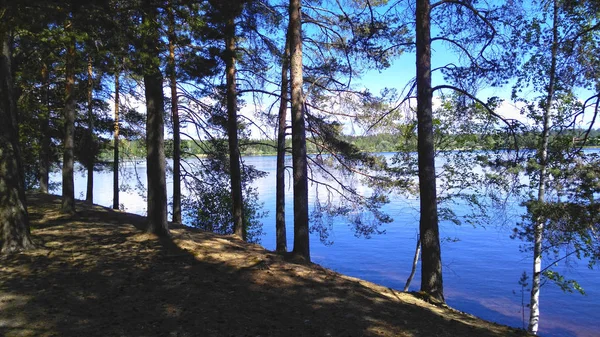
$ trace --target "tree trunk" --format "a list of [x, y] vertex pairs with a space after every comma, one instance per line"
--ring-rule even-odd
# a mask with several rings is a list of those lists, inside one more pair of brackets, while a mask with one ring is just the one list
[[[71, 36], [69, 46], [67, 47], [66, 60], [66, 81], [65, 96], [64, 119], [64, 140], [63, 144], [64, 148], [62, 174], [62, 206], [61, 211], [65, 213], [75, 213], [74, 183], [74, 135], [76, 107], [76, 101], [74, 89], [75, 79], [75, 38]], [[67, 23], [67, 30], [70, 31], [72, 23]]]
[[442, 269], [438, 222], [436, 184], [432, 105], [431, 70], [430, 5], [429, 0], [418, 0], [416, 7], [416, 51], [417, 111], [418, 133], [418, 158], [420, 205], [420, 232], [422, 251], [421, 284], [421, 290], [437, 301], [444, 302], [442, 274]]
[[119, 133], [120, 129], [119, 120], [119, 109], [120, 99], [119, 95], [120, 87], [119, 80], [120, 74], [118, 70], [115, 73], [114, 81], [115, 83], [115, 92], [114, 115], [114, 135], [113, 164], [113, 209], [118, 210], [119, 208]]
[[289, 63], [290, 51], [288, 38], [286, 42], [285, 50], [282, 62], [281, 80], [280, 103], [278, 119], [278, 132], [277, 155], [276, 178], [276, 251], [282, 253], [287, 252], [287, 241], [285, 217], [285, 164], [286, 146], [285, 142], [286, 136], [286, 114], [288, 105], [289, 83], [288, 75], [289, 73]]
[[156, 8], [147, 6], [143, 20], [144, 24], [144, 51], [149, 56], [144, 65], [144, 79], [147, 116], [146, 132], [147, 152], [147, 208], [148, 216], [147, 231], [160, 236], [169, 236], [167, 217], [166, 170], [164, 147], [164, 101], [162, 83], [162, 75], [159, 68], [158, 44], [160, 37], [158, 32], [157, 15]]
[[[541, 144], [538, 156], [539, 168], [538, 202], [541, 206], [545, 201], [545, 186], [547, 178], [547, 161], [550, 127], [550, 118], [552, 103], [554, 96], [559, 37], [558, 36], [558, 13], [559, 5], [557, 0], [553, 0], [553, 36], [551, 54], [551, 66], [549, 74], [549, 82], [546, 101], [544, 106], [543, 125]], [[540, 304], [539, 300], [541, 283], [542, 257], [542, 244], [545, 219], [542, 214], [538, 214], [535, 218], [534, 231], [533, 270], [532, 286], [530, 301], [530, 315], [528, 329], [532, 334], [537, 334], [539, 326]]]
[[95, 150], [94, 127], [93, 104], [93, 75], [92, 60], [91, 56], [88, 56], [88, 63], [87, 67], [88, 83], [87, 101], [88, 109], [88, 137], [91, 145], [93, 149], [93, 152], [90, 156], [89, 160], [87, 164], [87, 178], [86, 201], [87, 203], [92, 204], [93, 202], [93, 187], [94, 183], [93, 176], [95, 160], [96, 151]]
[[41, 71], [42, 79], [42, 93], [41, 97], [43, 106], [40, 116], [40, 143], [39, 166], [39, 187], [41, 193], [47, 194], [49, 189], [50, 154], [50, 146], [49, 123], [50, 112], [49, 95], [50, 88], [49, 71], [47, 65], [44, 64]]
[[181, 155], [180, 126], [178, 106], [177, 83], [175, 59], [175, 21], [172, 7], [168, 12], [169, 20], [169, 29], [168, 33], [169, 45], [169, 56], [168, 60], [169, 64], [169, 69], [171, 96], [171, 110], [173, 125], [173, 216], [172, 221], [175, 223], [182, 223], [181, 210], [181, 178], [180, 167]]
[[33, 244], [30, 237], [29, 220], [26, 205], [19, 143], [16, 104], [13, 98], [13, 89], [11, 65], [11, 44], [9, 32], [5, 31], [0, 26], [0, 119], [3, 123], [0, 123], [0, 254], [4, 254], [32, 248]]
[[301, 0], [290, 0], [289, 11], [289, 26], [288, 31], [290, 42], [290, 64], [292, 131], [293, 188], [294, 190], [294, 241], [293, 254], [298, 257], [310, 263], [309, 234], [308, 199], [308, 183], [306, 149], [305, 121], [304, 110], [304, 100], [302, 92], [303, 80], [302, 51], [301, 16]]
[[232, 201], [233, 207], [232, 212], [234, 224], [233, 229], [234, 235], [246, 241], [246, 232], [244, 227], [243, 214], [242, 187], [239, 147], [238, 141], [237, 114], [237, 90], [236, 86], [235, 51], [235, 27], [234, 16], [230, 16], [227, 20], [225, 28], [226, 50], [226, 81], [227, 89], [228, 133], [229, 148], [230, 168]]
[[408, 291], [411, 283], [415, 274], [418, 263], [419, 258], [421, 249], [421, 244], [420, 239], [421, 238], [417, 237], [417, 243], [416, 245], [414, 257], [412, 265], [411, 272], [407, 280], [404, 288], [403, 291], [406, 292]]

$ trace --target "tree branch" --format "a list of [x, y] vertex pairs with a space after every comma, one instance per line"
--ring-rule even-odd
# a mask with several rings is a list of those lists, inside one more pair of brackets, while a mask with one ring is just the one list
[[502, 121], [509, 129], [513, 137], [516, 151], [518, 153], [519, 149], [518, 145], [517, 136], [513, 125], [508, 121], [519, 122], [514, 119], [506, 119], [495, 112], [485, 103], [476, 97], [472, 95], [466, 91], [460, 88], [449, 85], [439, 85], [432, 88], [432, 93], [438, 90], [447, 89], [453, 90], [458, 92], [466, 96], [480, 104], [481, 104], [488, 113]]

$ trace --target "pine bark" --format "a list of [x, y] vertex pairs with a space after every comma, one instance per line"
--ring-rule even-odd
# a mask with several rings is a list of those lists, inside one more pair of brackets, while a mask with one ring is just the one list
[[169, 72], [171, 96], [171, 111], [173, 126], [173, 216], [172, 221], [175, 223], [182, 223], [181, 208], [181, 174], [180, 170], [181, 154], [180, 126], [178, 105], [177, 84], [175, 54], [175, 21], [172, 7], [168, 12], [169, 22], [169, 29], [168, 33], [169, 45], [169, 56], [168, 60], [169, 64]]
[[22, 167], [19, 145], [17, 117], [16, 104], [13, 97], [13, 83], [11, 65], [12, 50], [9, 32], [0, 27], [0, 119], [3, 123], [0, 123], [0, 255], [33, 248], [33, 244], [30, 237], [29, 220], [26, 205]]
[[292, 132], [293, 189], [294, 191], [294, 240], [293, 255], [310, 263], [309, 234], [308, 197], [308, 181], [307, 168], [305, 123], [304, 106], [304, 100], [302, 91], [303, 81], [302, 50], [301, 15], [301, 0], [290, 0], [289, 11], [289, 26], [288, 31], [290, 35], [290, 61]]
[[156, 9], [148, 5], [144, 19], [144, 51], [146, 55], [144, 62], [144, 80], [147, 115], [146, 132], [147, 154], [147, 203], [148, 221], [146, 231], [161, 236], [169, 236], [167, 217], [166, 170], [164, 147], [164, 100], [162, 84], [163, 78], [159, 68], [159, 51], [158, 47], [160, 36], [158, 30]]
[[421, 291], [426, 293], [438, 302], [444, 302], [441, 255], [439, 236], [437, 203], [434, 142], [432, 104], [430, 14], [431, 8], [429, 0], [418, 0], [416, 7], [416, 62], [418, 142], [418, 160], [420, 203], [420, 234], [422, 250], [421, 285]]
[[228, 125], [227, 129], [228, 133], [231, 185], [233, 225], [233, 234], [238, 237], [246, 241], [246, 232], [244, 227], [241, 172], [237, 120], [237, 90], [236, 85], [235, 50], [236, 46], [235, 39], [235, 25], [234, 16], [228, 16], [225, 28], [226, 52], [225, 60], [226, 66], [227, 104], [228, 120]]
[[50, 112], [49, 93], [50, 89], [49, 70], [46, 64], [44, 64], [41, 71], [42, 79], [42, 92], [41, 97], [43, 106], [40, 115], [40, 139], [39, 168], [39, 188], [41, 193], [47, 194], [49, 190], [50, 154], [50, 141], [49, 128]]
[[282, 62], [281, 80], [280, 101], [278, 120], [278, 132], [277, 155], [276, 178], [276, 251], [282, 253], [287, 252], [287, 240], [285, 216], [285, 164], [286, 146], [285, 142], [286, 136], [286, 123], [288, 103], [289, 87], [289, 64], [290, 50], [288, 37]]
[[94, 127], [93, 104], [93, 71], [92, 60], [91, 56], [88, 56], [87, 72], [88, 78], [87, 104], [88, 112], [88, 137], [90, 144], [94, 149], [94, 150], [88, 161], [87, 166], [87, 175], [86, 198], [86, 203], [92, 204], [93, 202], [94, 171], [95, 157], [95, 150]]
[[[62, 175], [62, 206], [61, 211], [65, 213], [75, 213], [74, 182], [74, 135], [76, 107], [76, 99], [74, 90], [75, 80], [75, 38], [71, 37], [67, 48], [66, 59], [66, 70], [65, 105], [63, 114], [64, 122], [63, 158]], [[67, 23], [67, 29], [72, 30], [72, 23]]]
[[116, 71], [114, 76], [115, 88], [114, 123], [114, 138], [113, 145], [114, 143], [113, 154], [113, 209], [118, 210], [119, 208], [119, 142], [119, 136], [120, 126], [119, 122], [120, 114], [119, 116], [120, 94], [120, 85], [119, 81], [120, 75], [119, 71]]

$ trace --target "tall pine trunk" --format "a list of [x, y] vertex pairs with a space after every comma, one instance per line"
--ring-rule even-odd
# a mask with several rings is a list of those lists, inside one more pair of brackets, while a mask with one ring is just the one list
[[175, 56], [175, 20], [172, 7], [168, 11], [169, 25], [168, 33], [169, 47], [169, 56], [168, 60], [169, 64], [169, 70], [171, 97], [171, 111], [173, 126], [173, 216], [172, 221], [175, 223], [182, 223], [181, 210], [181, 175], [180, 171], [181, 153], [180, 126], [178, 106], [177, 83]]
[[160, 38], [159, 29], [157, 22], [157, 9], [147, 5], [144, 17], [144, 51], [147, 57], [144, 63], [144, 80], [147, 115], [146, 132], [147, 154], [147, 203], [148, 221], [146, 230], [160, 236], [168, 236], [166, 181], [166, 167], [164, 147], [164, 102], [162, 82], [162, 74], [159, 68], [159, 50], [158, 46]]
[[42, 93], [41, 98], [42, 110], [40, 116], [40, 142], [39, 165], [39, 188], [41, 193], [47, 194], [49, 190], [50, 155], [50, 145], [49, 124], [50, 110], [49, 95], [50, 87], [49, 70], [46, 64], [43, 64], [41, 73], [42, 77]]
[[93, 197], [94, 175], [95, 157], [96, 153], [95, 150], [94, 127], [93, 104], [93, 71], [92, 60], [91, 56], [88, 56], [87, 72], [88, 78], [87, 104], [88, 112], [88, 136], [90, 144], [94, 150], [90, 156], [89, 160], [87, 164], [87, 178], [86, 201], [87, 203], [92, 204], [93, 202]]
[[277, 155], [276, 178], [276, 251], [282, 253], [287, 252], [287, 241], [285, 217], [285, 164], [286, 146], [285, 142], [286, 138], [286, 114], [288, 106], [289, 84], [288, 73], [289, 75], [289, 66], [290, 50], [288, 37], [286, 44], [282, 62], [281, 79], [280, 102], [278, 118], [278, 132]]
[[10, 34], [4, 27], [0, 27], [0, 121], [0, 178], [0, 254], [4, 254], [32, 248], [33, 244], [30, 237], [29, 220], [26, 205], [24, 189], [24, 181], [22, 173], [21, 154], [19, 148], [19, 142], [16, 104], [13, 97], [13, 88], [11, 64], [12, 51], [11, 47]]
[[[546, 101], [543, 107], [543, 124], [541, 144], [538, 155], [539, 173], [538, 193], [537, 200], [540, 206], [545, 202], [545, 188], [547, 177], [547, 164], [548, 148], [550, 133], [550, 118], [552, 103], [554, 97], [556, 74], [557, 58], [559, 38], [558, 33], [558, 13], [559, 5], [557, 0], [553, 0], [553, 18], [551, 54], [551, 65], [549, 74], [549, 82]], [[542, 262], [542, 244], [545, 219], [541, 213], [535, 216], [534, 230], [533, 271], [532, 286], [530, 300], [530, 315], [528, 329], [532, 334], [537, 334], [539, 326], [540, 306], [540, 301], [539, 301], [541, 284]]]
[[233, 225], [233, 234], [239, 238], [246, 239], [246, 231], [244, 227], [243, 212], [242, 185], [239, 147], [238, 138], [237, 115], [237, 99], [236, 76], [235, 60], [236, 56], [235, 47], [236, 49], [235, 36], [235, 16], [228, 16], [225, 28], [226, 52], [225, 56], [226, 70], [227, 102], [228, 122], [227, 130], [228, 134], [229, 149], [230, 167], [231, 185]]
[[416, 62], [418, 142], [418, 160], [420, 203], [420, 234], [422, 250], [421, 257], [422, 261], [421, 272], [421, 290], [437, 301], [444, 302], [442, 272], [441, 254], [438, 223], [434, 142], [432, 105], [430, 15], [431, 8], [429, 0], [418, 0], [416, 7]]
[[114, 138], [113, 145], [114, 143], [113, 154], [113, 209], [119, 210], [119, 136], [120, 126], [119, 122], [120, 114], [119, 116], [120, 100], [120, 84], [119, 82], [120, 74], [118, 70], [114, 74], [115, 91], [114, 114]]
[[307, 168], [305, 123], [304, 108], [304, 100], [302, 91], [303, 81], [302, 48], [301, 17], [301, 0], [290, 0], [289, 11], [289, 26], [288, 31], [290, 43], [290, 64], [292, 131], [293, 188], [294, 190], [294, 241], [293, 254], [309, 263], [310, 261], [309, 234], [308, 199], [308, 181]]
[[[63, 156], [62, 179], [62, 206], [61, 211], [65, 213], [71, 213], [75, 212], [74, 184], [74, 135], [76, 107], [76, 96], [74, 91], [75, 77], [75, 38], [71, 37], [67, 48], [66, 59], [66, 71], [65, 104], [63, 113], [64, 121], [64, 136], [63, 145], [64, 149]], [[72, 23], [67, 23], [67, 30], [72, 35]]]

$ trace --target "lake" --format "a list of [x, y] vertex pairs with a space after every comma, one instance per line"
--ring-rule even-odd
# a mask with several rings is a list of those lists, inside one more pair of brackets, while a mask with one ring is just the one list
[[[460, 226], [443, 222], [439, 224], [442, 241], [443, 272], [446, 301], [450, 306], [488, 320], [516, 327], [523, 327], [523, 312], [521, 287], [518, 282], [524, 270], [531, 274], [531, 254], [520, 252], [519, 247], [523, 242], [509, 238], [513, 224], [482, 227]], [[311, 236], [311, 254], [313, 262], [341, 273], [363, 279], [396, 289], [402, 290], [410, 271], [415, 248], [419, 214], [417, 200], [396, 197], [384, 209], [395, 221], [384, 226], [385, 234], [375, 235], [369, 239], [355, 237], [353, 231], [341, 220], [335, 223], [329, 238], [334, 244], [323, 245], [316, 234]], [[564, 293], [559, 287], [549, 283], [542, 286], [540, 327], [539, 336], [600, 336], [600, 288], [598, 269], [589, 270], [586, 262], [573, 259], [558, 267], [557, 271], [564, 273], [566, 277], [576, 279], [585, 290], [586, 295]], [[276, 156], [244, 157], [244, 162], [269, 174], [255, 183], [265, 210], [269, 212], [262, 220], [265, 235], [261, 237], [261, 243], [266, 249], [275, 250], [275, 178]], [[95, 172], [94, 203], [112, 207], [112, 172]], [[134, 190], [120, 192], [120, 201], [128, 212], [145, 215], [146, 201]], [[288, 229], [288, 249], [292, 247], [293, 237], [292, 189], [286, 188], [286, 218]], [[128, 163], [121, 169], [130, 173], [137, 172], [140, 181], [145, 184], [145, 163]], [[75, 182], [76, 198], [85, 198], [86, 179], [84, 174], [76, 173]], [[411, 290], [418, 290], [420, 283], [418, 270], [411, 284]], [[133, 189], [137, 181], [134, 174], [123, 181]], [[60, 182], [60, 173], [53, 173], [50, 181]], [[172, 194], [172, 179], [168, 180], [168, 195]], [[524, 298], [527, 304], [529, 295], [527, 291]], [[525, 307], [525, 323], [529, 317]], [[308, 197], [314, 199], [314, 191]]]

